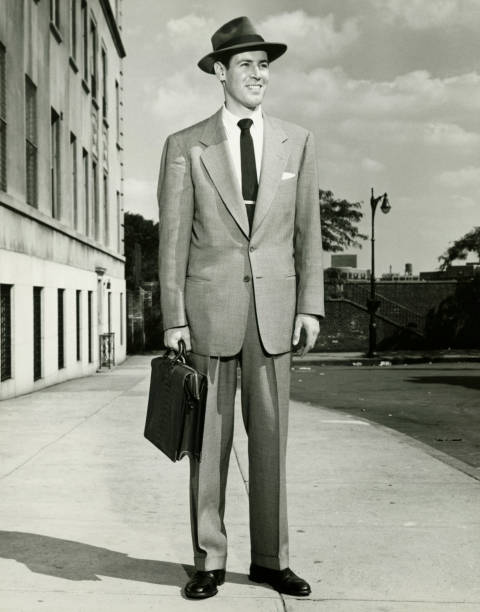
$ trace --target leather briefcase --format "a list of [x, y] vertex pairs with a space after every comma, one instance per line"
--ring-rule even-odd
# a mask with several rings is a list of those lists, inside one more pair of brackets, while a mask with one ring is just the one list
[[181, 459], [187, 455], [200, 461], [204, 426], [207, 385], [207, 377], [186, 364], [185, 351], [185, 344], [181, 340], [179, 352], [168, 351], [164, 356], [154, 358], [151, 363], [151, 377], [146, 422], [144, 436], [174, 462]]

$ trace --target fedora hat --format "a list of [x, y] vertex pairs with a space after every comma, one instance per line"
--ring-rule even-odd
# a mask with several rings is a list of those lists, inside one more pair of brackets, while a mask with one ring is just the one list
[[282, 55], [287, 49], [287, 45], [280, 43], [267, 42], [258, 33], [250, 21], [247, 17], [238, 17], [221, 26], [213, 35], [211, 39], [213, 51], [202, 58], [198, 63], [199, 68], [208, 73], [214, 74], [214, 63], [222, 58], [225, 54], [238, 53], [248, 50], [265, 50], [268, 56], [269, 61], [273, 61]]

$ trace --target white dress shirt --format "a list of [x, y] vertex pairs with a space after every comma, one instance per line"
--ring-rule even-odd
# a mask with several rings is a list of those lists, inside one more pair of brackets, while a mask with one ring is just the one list
[[[242, 117], [238, 117], [229, 111], [224, 105], [222, 109], [222, 120], [225, 128], [227, 139], [235, 173], [240, 187], [240, 192], [242, 189], [241, 159], [240, 146], [240, 137], [241, 131], [237, 124]], [[263, 149], [263, 139], [264, 121], [260, 105], [249, 118], [253, 121], [250, 131], [253, 141], [258, 182], [260, 182], [260, 177]]]

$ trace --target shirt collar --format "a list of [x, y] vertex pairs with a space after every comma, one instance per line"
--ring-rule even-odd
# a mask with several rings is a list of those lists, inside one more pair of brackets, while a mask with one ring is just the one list
[[[222, 108], [222, 119], [225, 126], [228, 130], [239, 129], [237, 123], [243, 117], [236, 116], [223, 105]], [[263, 123], [263, 116], [261, 106], [258, 106], [249, 118], [251, 118], [253, 122], [252, 129], [257, 129], [261, 127]]]

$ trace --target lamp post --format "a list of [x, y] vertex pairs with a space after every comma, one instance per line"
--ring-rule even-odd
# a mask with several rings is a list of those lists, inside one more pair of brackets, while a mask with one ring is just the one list
[[370, 200], [371, 212], [371, 265], [370, 288], [370, 296], [367, 302], [367, 306], [370, 317], [369, 322], [369, 345], [367, 357], [374, 357], [376, 346], [376, 323], [375, 316], [381, 302], [376, 298], [375, 260], [375, 212], [380, 201], [382, 201], [380, 208], [382, 212], [386, 214], [390, 211], [391, 207], [386, 193], [380, 196], [375, 197], [373, 188], [372, 187]]

